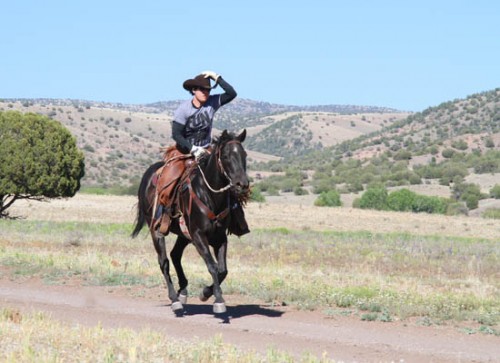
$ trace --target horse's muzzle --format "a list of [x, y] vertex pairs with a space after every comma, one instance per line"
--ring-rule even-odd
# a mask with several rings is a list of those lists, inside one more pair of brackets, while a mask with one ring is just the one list
[[249, 193], [250, 189], [250, 187], [248, 179], [246, 179], [244, 180], [235, 182], [233, 185], [234, 192], [238, 195], [245, 195]]

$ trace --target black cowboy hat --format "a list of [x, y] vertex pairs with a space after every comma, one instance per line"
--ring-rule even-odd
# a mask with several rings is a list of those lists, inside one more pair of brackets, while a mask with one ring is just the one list
[[212, 87], [210, 82], [210, 78], [204, 76], [206, 75], [201, 74], [193, 78], [195, 79], [190, 79], [186, 80], [183, 84], [183, 88], [187, 90], [187, 91], [191, 91], [194, 88], [200, 88], [211, 89], [215, 87]]

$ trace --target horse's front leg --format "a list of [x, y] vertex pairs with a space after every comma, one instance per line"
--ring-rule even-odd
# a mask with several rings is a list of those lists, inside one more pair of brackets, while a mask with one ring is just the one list
[[[217, 264], [210, 252], [208, 240], [203, 234], [197, 233], [193, 239], [193, 243], [204, 260], [207, 266], [208, 270], [212, 277], [213, 284], [211, 287], [212, 292], [215, 298], [215, 301], [213, 307], [213, 313], [222, 313], [226, 312], [225, 302], [222, 296], [222, 291], [220, 285], [220, 277], [228, 273], [220, 273], [218, 262]], [[203, 292], [202, 294], [203, 298], [205, 295]], [[219, 255], [221, 250], [219, 249]], [[207, 289], [207, 287], [203, 290]], [[205, 300], [209, 298], [203, 299]]]
[[[222, 284], [228, 273], [226, 255], [227, 257], [227, 237], [224, 236], [225, 238], [222, 244], [214, 247], [214, 251], [217, 257], [218, 274], [218, 278], [219, 284]], [[200, 297], [201, 300], [204, 301], [208, 300], [213, 294], [213, 284], [204, 288]]]
[[158, 255], [158, 261], [161, 271], [164, 276], [166, 283], [169, 297], [172, 303], [171, 307], [174, 312], [179, 311], [183, 309], [182, 303], [179, 301], [178, 296], [173, 285], [171, 277], [169, 271], [169, 262], [166, 251], [165, 237], [156, 237], [155, 231], [151, 231], [151, 235], [153, 236], [154, 245]]
[[183, 254], [185, 247], [189, 244], [189, 240], [181, 236], [178, 236], [175, 244], [170, 254], [178, 279], [179, 283], [179, 289], [177, 294], [180, 302], [186, 305], [188, 293], [187, 290], [188, 281], [183, 270], [182, 263], [181, 264]]

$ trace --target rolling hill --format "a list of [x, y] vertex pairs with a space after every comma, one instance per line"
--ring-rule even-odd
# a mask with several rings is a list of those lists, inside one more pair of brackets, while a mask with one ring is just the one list
[[[0, 111], [15, 110], [22, 112], [32, 112], [49, 116], [65, 125], [76, 138], [78, 146], [84, 151], [86, 160], [86, 173], [81, 185], [107, 187], [119, 185], [126, 186], [135, 183], [147, 166], [161, 158], [161, 147], [172, 143], [170, 122], [174, 111], [180, 101], [161, 102], [142, 105], [130, 105], [82, 100], [56, 99], [1, 99], [0, 104]], [[246, 128], [250, 136], [246, 145], [249, 152], [249, 162], [263, 162], [279, 160], [285, 153], [282, 149], [273, 149], [269, 146], [277, 144], [272, 132], [280, 134], [280, 139], [288, 137], [287, 134], [293, 133], [294, 137], [290, 146], [296, 155], [327, 146], [376, 130], [408, 115], [391, 109], [367, 106], [342, 106], [338, 105], [309, 107], [286, 106], [241, 99], [237, 99], [217, 113], [215, 121], [216, 133], [224, 129], [236, 131]], [[301, 119], [291, 129], [287, 128], [290, 118]], [[308, 135], [303, 143], [297, 144], [295, 136]]]
[[[239, 98], [219, 111], [215, 118], [216, 133], [223, 129], [238, 131], [245, 128], [249, 131], [245, 146], [249, 152], [249, 167], [253, 176], [258, 171], [283, 170], [293, 168], [305, 171], [311, 176], [312, 170], [327, 169], [341, 162], [357, 160], [360, 164], [354, 164], [354, 174], [373, 160], [383, 159], [399, 165], [404, 161], [409, 173], [419, 166], [443, 161], [453, 154], [459, 158], [474, 153], [479, 154], [500, 148], [500, 88], [451, 101], [447, 101], [418, 113], [409, 113], [381, 107], [340, 105], [300, 107], [272, 104]], [[135, 183], [147, 166], [161, 158], [161, 147], [172, 143], [170, 136], [170, 124], [173, 112], [180, 101], [160, 102], [142, 105], [116, 104], [83, 100], [43, 99], [2, 99], [0, 103], [0, 110], [14, 110], [44, 114], [61, 122], [75, 135], [79, 147], [84, 151], [86, 159], [86, 174], [81, 183], [85, 186], [129, 186]], [[379, 167], [378, 173], [388, 172]]]

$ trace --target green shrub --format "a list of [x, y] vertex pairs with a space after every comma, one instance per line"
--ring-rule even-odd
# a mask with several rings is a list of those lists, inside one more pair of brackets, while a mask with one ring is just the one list
[[494, 173], [498, 171], [499, 171], [500, 166], [500, 162], [498, 160], [486, 158], [487, 159], [482, 159], [477, 162], [474, 166], [474, 170], [476, 174]]
[[396, 153], [393, 155], [394, 160], [409, 160], [412, 158], [412, 154], [410, 151], [403, 149], [401, 150], [400, 150]]
[[397, 211], [412, 211], [414, 201], [417, 194], [405, 188], [393, 192], [388, 195], [387, 200], [387, 205], [390, 210]]
[[398, 211], [409, 211], [417, 213], [423, 212], [430, 213], [436, 213], [443, 214], [447, 213], [449, 201], [444, 198], [430, 196], [420, 195], [405, 188], [390, 193], [387, 198], [387, 206], [389, 210]]
[[321, 193], [317, 199], [315, 200], [314, 205], [317, 206], [337, 207], [342, 205], [339, 192], [335, 190], [331, 190], [326, 192]]
[[458, 140], [457, 140], [453, 142], [452, 142], [451, 146], [456, 149], [459, 150], [466, 150], [468, 147], [468, 145], [466, 141], [462, 139]]
[[495, 146], [495, 144], [492, 138], [491, 137], [487, 137], [489, 138], [485, 139], [485, 146], [488, 148], [494, 148]]
[[457, 200], [464, 201], [469, 209], [475, 209], [478, 207], [478, 203], [480, 199], [484, 199], [485, 196], [481, 193], [479, 185], [470, 183], [466, 183], [460, 182], [462, 183], [457, 183], [453, 186], [452, 190], [453, 194]]
[[440, 178], [440, 185], [448, 185], [452, 182], [456, 183], [458, 179], [456, 178], [462, 179], [469, 174], [467, 168], [466, 164], [452, 163], [448, 163], [442, 167], [442, 174]]
[[259, 202], [265, 202], [265, 198], [262, 194], [260, 188], [256, 186], [255, 186], [251, 188], [250, 201]]
[[489, 194], [491, 198], [500, 199], [500, 184], [495, 184], [490, 191]]
[[388, 195], [387, 190], [383, 187], [371, 187], [363, 193], [359, 202], [359, 208], [365, 209], [388, 210], [387, 201]]
[[323, 192], [328, 192], [326, 191], [332, 190], [336, 188], [336, 184], [334, 178], [332, 177], [324, 177], [326, 178], [313, 179], [312, 183], [311, 183], [313, 187], [313, 193], [315, 194], [319, 194]]
[[441, 154], [444, 158], [449, 159], [453, 157], [455, 153], [456, 152], [452, 149], [444, 149]]
[[430, 213], [445, 214], [447, 210], [448, 203], [450, 203], [446, 199], [433, 196], [425, 196], [416, 194], [412, 207], [412, 211], [418, 213], [423, 212]]
[[295, 193], [293, 194], [299, 196], [303, 195], [307, 195], [310, 193], [307, 190], [301, 187], [296, 187], [293, 192]]
[[347, 191], [351, 193], [356, 193], [364, 190], [362, 183], [359, 181], [354, 181], [354, 182], [347, 185]]

